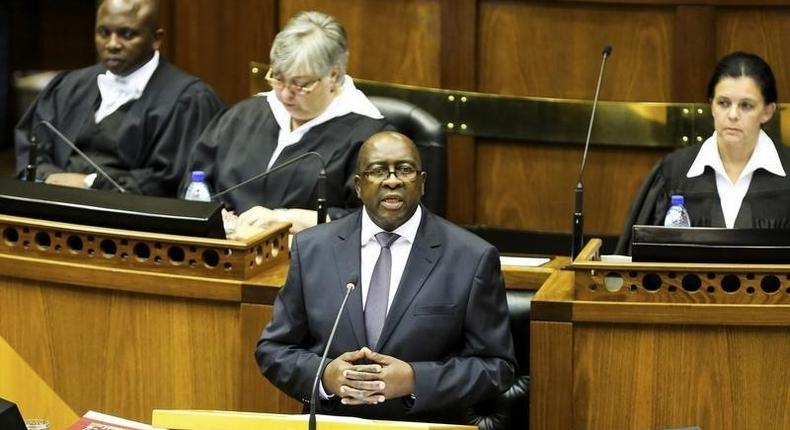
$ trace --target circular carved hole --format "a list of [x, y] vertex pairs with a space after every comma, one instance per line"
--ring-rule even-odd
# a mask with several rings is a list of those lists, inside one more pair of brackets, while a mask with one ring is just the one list
[[100, 243], [99, 247], [105, 257], [114, 257], [117, 251], [117, 246], [113, 240], [107, 239], [103, 239]]
[[67, 238], [66, 244], [71, 252], [78, 253], [83, 250], [83, 239], [76, 235], [72, 235]]
[[30, 242], [28, 240], [24, 240], [22, 243], [24, 249], [29, 249], [30, 247]]
[[667, 276], [668, 276], [669, 279], [675, 279], [677, 275], [676, 274], [675, 272], [669, 272]]
[[120, 242], [121, 246], [127, 246], [128, 244], [128, 240], [126, 239], [121, 239]]
[[232, 254], [232, 249], [228, 248], [225, 248], [223, 252], [225, 256], [231, 256]]
[[55, 245], [54, 248], [55, 252], [60, 252], [62, 248], [63, 247], [59, 244]]
[[661, 279], [657, 274], [653, 273], [649, 273], [644, 276], [642, 280], [642, 284], [644, 288], [648, 291], [654, 292], [660, 289], [662, 283]]
[[154, 248], [157, 249], [162, 249], [162, 244], [158, 242], [157, 241], [154, 245]]
[[3, 232], [3, 237], [5, 241], [8, 246], [15, 246], [19, 239], [19, 233], [15, 228], [11, 227], [6, 227]]
[[134, 246], [133, 251], [134, 255], [141, 261], [145, 261], [149, 258], [151, 253], [150, 248], [147, 244], [143, 243], [138, 243]]
[[677, 286], [671, 285], [667, 287], [668, 292], [672, 293], [676, 292], [677, 288], [675, 287]]
[[721, 280], [721, 287], [725, 292], [730, 293], [735, 293], [740, 289], [741, 285], [740, 279], [735, 275], [729, 274], [724, 276]]
[[630, 292], [635, 293], [637, 292], [637, 285], [633, 284], [631, 284], [630, 287]]
[[196, 267], [197, 265], [197, 264], [196, 260], [192, 259], [190, 259], [188, 263], [188, 265], [192, 268]]
[[682, 279], [681, 283], [683, 290], [691, 293], [696, 292], [701, 288], [701, 279], [695, 274], [686, 274]]
[[122, 254], [121, 252], [120, 258], [125, 261], [126, 260], [128, 259], [128, 253], [124, 252]]
[[634, 271], [630, 272], [629, 273], [629, 277], [634, 278], [637, 276], [637, 272], [632, 272]]
[[747, 279], [750, 280], [754, 280], [755, 278], [755, 277], [754, 273], [747, 273], [746, 276]]
[[230, 271], [232, 268], [232, 264], [229, 262], [227, 262], [224, 264], [224, 268], [226, 271]]
[[28, 234], [30, 231], [29, 227], [23, 227], [23, 232], [24, 234]]
[[203, 262], [207, 267], [211, 268], [215, 268], [219, 263], [219, 256], [216, 251], [211, 249], [206, 249], [202, 254], [202, 258]]
[[60, 232], [55, 232], [54, 234], [55, 238], [60, 238], [62, 237], [62, 233]]
[[46, 232], [41, 231], [35, 234], [34, 240], [38, 247], [42, 250], [46, 250], [51, 244], [51, 240], [50, 235]]
[[624, 281], [622, 277], [619, 273], [615, 272], [610, 272], [605, 275], [604, 280], [604, 286], [608, 292], [617, 292], [623, 287]]
[[182, 264], [185, 260], [185, 253], [184, 249], [179, 246], [171, 246], [168, 250], [168, 256], [171, 262], [175, 264]]
[[88, 256], [93, 257], [95, 253], [95, 250], [93, 249], [88, 249], [87, 252]]
[[92, 236], [87, 236], [87, 240], [89, 243], [93, 243], [94, 241], [94, 237]]
[[781, 285], [779, 279], [773, 275], [769, 275], [762, 278], [760, 285], [761, 289], [767, 294], [773, 294], [779, 291]]
[[198, 250], [197, 249], [195, 246], [190, 246], [189, 248], [189, 252], [194, 253]]
[[747, 287], [746, 292], [750, 295], [754, 294], [755, 290], [754, 287], [753, 287], [749, 286], [751, 287]]
[[713, 286], [709, 286], [706, 288], [706, 292], [710, 294], [716, 293], [715, 292], [715, 288]]
[[715, 274], [713, 273], [707, 273], [707, 275], [706, 275], [708, 279], [712, 279], [711, 280], [715, 278]]
[[592, 291], [596, 291], [597, 289], [597, 285], [595, 284], [591, 284], [590, 283], [589, 288]]
[[280, 246], [280, 241], [277, 237], [272, 240], [271, 255], [274, 259], [275, 258], [277, 257], [281, 249]]
[[158, 255], [154, 257], [154, 263], [157, 264], [161, 264], [162, 259], [160, 255], [159, 257]]

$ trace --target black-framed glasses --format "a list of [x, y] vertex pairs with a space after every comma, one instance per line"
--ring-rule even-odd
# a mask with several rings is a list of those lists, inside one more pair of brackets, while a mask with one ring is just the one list
[[375, 167], [361, 172], [369, 181], [380, 182], [388, 179], [390, 175], [394, 175], [399, 179], [403, 181], [414, 181], [421, 172], [421, 170], [409, 165], [402, 165], [397, 167], [393, 170], [383, 167]]
[[311, 81], [301, 84], [292, 82], [288, 82], [275, 78], [272, 73], [272, 69], [270, 68], [264, 78], [274, 90], [281, 90], [286, 86], [291, 92], [303, 95], [310, 94], [315, 88], [322, 78], [317, 78]]

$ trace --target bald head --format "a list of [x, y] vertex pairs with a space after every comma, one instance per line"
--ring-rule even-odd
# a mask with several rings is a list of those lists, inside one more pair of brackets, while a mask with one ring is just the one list
[[398, 132], [392, 131], [382, 131], [370, 136], [363, 144], [360, 150], [357, 162], [357, 171], [360, 172], [366, 169], [367, 163], [366, 158], [369, 158], [369, 153], [379, 148], [384, 148], [392, 146], [400, 146], [407, 147], [418, 169], [422, 169], [420, 154], [414, 142], [408, 137]]
[[123, 76], [130, 74], [151, 59], [161, 42], [164, 32], [159, 26], [159, 8], [157, 0], [103, 0], [97, 11], [95, 38], [96, 47], [100, 60], [112, 73]]

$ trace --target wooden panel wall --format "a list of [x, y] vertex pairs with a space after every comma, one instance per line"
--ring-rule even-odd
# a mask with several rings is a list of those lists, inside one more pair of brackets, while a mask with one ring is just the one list
[[[317, 9], [337, 16], [348, 30], [351, 49], [349, 72], [356, 77], [399, 83], [513, 95], [592, 99], [602, 46], [609, 43], [614, 47], [601, 93], [601, 100], [664, 102], [704, 102], [706, 81], [716, 59], [737, 48], [762, 54], [777, 70], [780, 98], [790, 90], [789, 76], [780, 72], [790, 67], [790, 5], [780, 0], [466, 0], [234, 0], [161, 0], [168, 34], [164, 51], [175, 63], [212, 84], [229, 104], [248, 96], [247, 60], [266, 60], [272, 38], [290, 16], [301, 10]], [[536, 142], [504, 142], [449, 135], [449, 163], [448, 217], [455, 222], [570, 233], [572, 193], [581, 153], [579, 146]], [[586, 174], [586, 232], [618, 234], [633, 195], [652, 163], [666, 152], [648, 149], [592, 147]], [[47, 32], [47, 56], [37, 55], [45, 63], [54, 63], [65, 46]], [[38, 0], [30, 6], [49, 11], [62, 10], [57, 0]], [[37, 12], [37, 16], [55, 22], [54, 14]], [[595, 127], [618, 127], [598, 122]]]

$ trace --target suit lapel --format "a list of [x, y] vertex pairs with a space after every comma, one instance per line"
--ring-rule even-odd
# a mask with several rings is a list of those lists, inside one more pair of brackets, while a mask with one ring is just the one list
[[349, 297], [345, 313], [352, 327], [354, 335], [360, 347], [367, 344], [366, 339], [362, 302], [362, 297], [359, 279], [360, 270], [361, 212], [357, 211], [355, 215], [349, 215], [347, 221], [334, 221], [338, 222], [346, 222], [346, 226], [339, 232], [333, 244], [334, 256], [339, 279], [341, 279], [340, 292], [345, 295], [345, 284], [352, 276], [356, 276], [357, 280], [356, 287]]
[[433, 215], [422, 206], [423, 218], [409, 256], [399, 285], [387, 315], [377, 347], [377, 351], [383, 351], [386, 344], [417, 294], [423, 286], [428, 276], [436, 265], [441, 254], [442, 237]]

